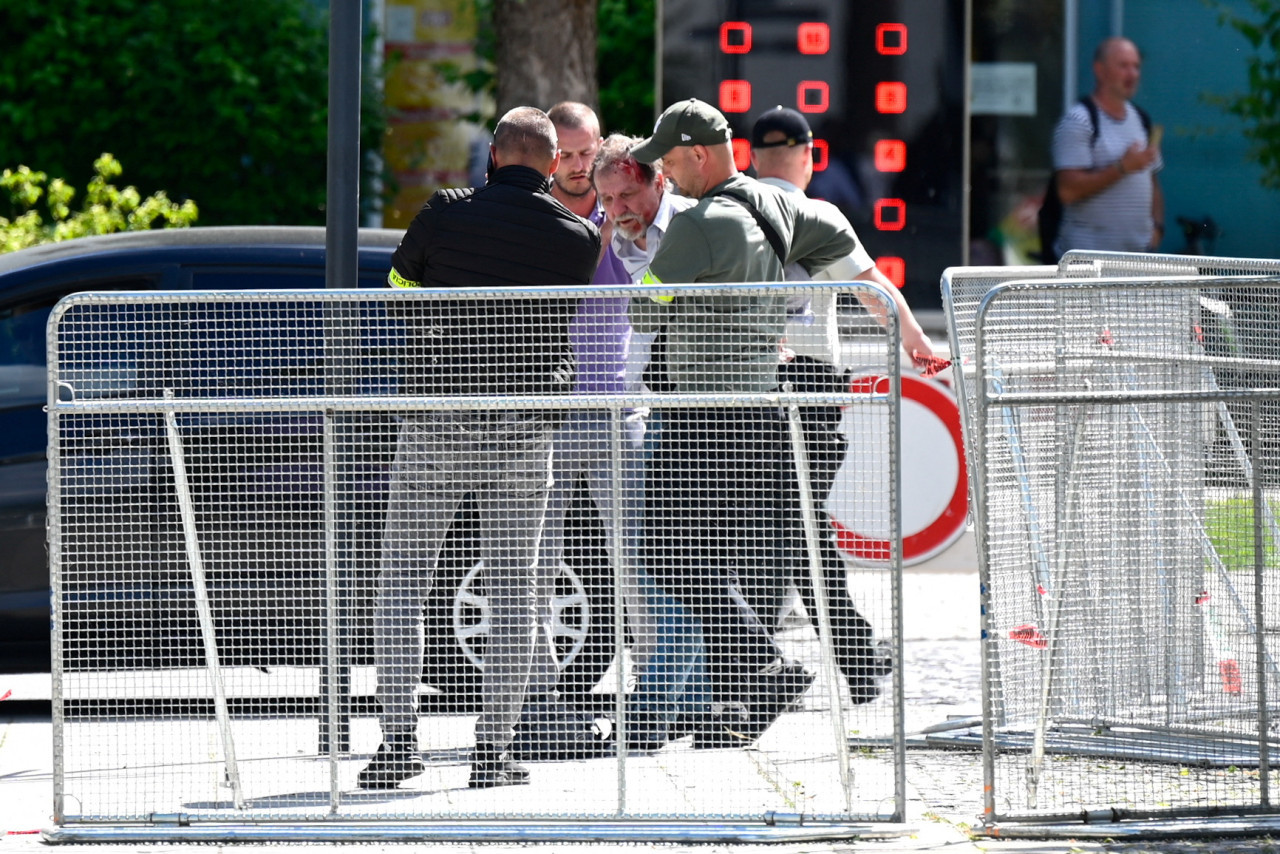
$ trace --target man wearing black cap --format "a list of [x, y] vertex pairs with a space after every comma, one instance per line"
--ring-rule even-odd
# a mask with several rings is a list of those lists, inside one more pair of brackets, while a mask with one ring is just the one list
[[[887, 670], [873, 647], [871, 627], [857, 610], [849, 594], [847, 568], [829, 535], [821, 540], [821, 552], [837, 660], [855, 704], [873, 700], [880, 694], [876, 678]], [[781, 371], [799, 391], [818, 390], [828, 378], [841, 385], [842, 361], [834, 291], [824, 291], [791, 303], [784, 344], [790, 359]], [[806, 118], [797, 111], [780, 106], [762, 113], [751, 130], [752, 162], [762, 182], [779, 188], [807, 205], [831, 208], [830, 204], [804, 196], [813, 171], [813, 135]], [[824, 506], [848, 444], [839, 430], [841, 411], [833, 407], [805, 407], [801, 410], [810, 467], [810, 480], [820, 519], [825, 515]], [[916, 359], [934, 356], [932, 345], [897, 288], [878, 269], [860, 242], [850, 254], [811, 278], [828, 281], [868, 281], [882, 286], [897, 305], [904, 349]], [[817, 614], [807, 560], [797, 561], [792, 578], [816, 627]], [[862, 299], [863, 305], [882, 323], [889, 321], [880, 301], [868, 296]], [[802, 268], [788, 267], [787, 279], [794, 282], [810, 278]]]
[[[788, 498], [788, 434], [784, 415], [775, 407], [673, 408], [662, 413], [663, 432], [650, 466], [646, 521], [650, 572], [702, 620], [714, 713], [695, 738], [695, 747], [741, 746], [755, 740], [814, 678], [796, 663], [786, 661], [743, 594], [744, 585], [780, 591], [787, 525], [778, 510]], [[661, 116], [652, 135], [631, 150], [639, 162], [662, 160], [664, 171], [697, 205], [673, 218], [644, 278], [645, 283], [739, 283], [784, 281], [784, 264], [795, 263], [814, 273], [850, 253], [857, 244], [847, 223], [738, 173], [734, 162], [729, 125], [721, 113], [703, 102], [691, 99], [673, 104]], [[632, 325], [641, 332], [666, 327], [668, 373], [677, 393], [767, 393], [776, 390], [778, 357], [787, 303], [781, 295], [728, 293], [709, 296], [663, 296], [631, 302]]]

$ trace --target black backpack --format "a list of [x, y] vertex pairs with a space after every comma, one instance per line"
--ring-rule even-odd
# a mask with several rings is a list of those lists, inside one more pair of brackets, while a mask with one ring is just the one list
[[[1057, 171], [1053, 170], [1050, 175], [1043, 202], [1038, 214], [1038, 228], [1041, 248], [1040, 259], [1042, 264], [1056, 264], [1059, 259], [1053, 248], [1060, 230], [1063, 214], [1063, 206], [1058, 192], [1057, 179]], [[1096, 143], [1099, 135], [1099, 122], [1098, 107], [1090, 95], [1080, 97], [1079, 102], [1085, 106], [1092, 127], [1091, 145]], [[1138, 104], [1133, 105], [1149, 138], [1151, 127], [1151, 118]]]

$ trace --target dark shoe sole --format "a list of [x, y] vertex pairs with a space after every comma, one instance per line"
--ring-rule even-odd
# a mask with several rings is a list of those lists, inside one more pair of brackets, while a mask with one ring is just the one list
[[393, 772], [389, 770], [370, 773], [368, 768], [361, 772], [357, 779], [357, 785], [360, 789], [369, 790], [388, 790], [397, 788], [400, 783], [420, 775], [425, 772], [425, 766], [419, 763]]

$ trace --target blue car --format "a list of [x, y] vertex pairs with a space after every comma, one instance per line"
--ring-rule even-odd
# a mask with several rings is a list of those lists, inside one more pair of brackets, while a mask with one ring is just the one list
[[[85, 291], [151, 291], [317, 289], [325, 287], [325, 230], [306, 227], [232, 227], [151, 231], [87, 238], [0, 255], [0, 672], [42, 672], [50, 668], [50, 590], [45, 528], [47, 423], [46, 324], [52, 307], [67, 294]], [[283, 550], [270, 528], [312, 518], [323, 499], [320, 473], [305, 450], [321, 442], [318, 418], [297, 414], [190, 416], [183, 429], [193, 449], [215, 461], [217, 446], [251, 444], [268, 450], [237, 458], [236, 469], [204, 473], [235, 493], [239, 507], [210, 526], [209, 585], [221, 660], [225, 665], [312, 666], [323, 659], [323, 556], [320, 530], [290, 530], [296, 548]], [[64, 666], [71, 669], [192, 666], [203, 658], [198, 622], [182, 554], [166, 546], [175, 536], [171, 467], [159, 427], [133, 429], [106, 441], [83, 426], [64, 436], [62, 453], [99, 455], [103, 470], [115, 473], [81, 494], [67, 486], [60, 500], [117, 504], [148, 523], [144, 533], [125, 527], [64, 533], [64, 549], [109, 555], [111, 570], [64, 577], [63, 594], [68, 619], [59, 628]], [[570, 511], [571, 542], [556, 586], [554, 623], [566, 689], [593, 685], [614, 659], [612, 590], [600, 525], [584, 492]], [[454, 526], [424, 618], [428, 640], [423, 679], [465, 700], [473, 699], [481, 670], [486, 619], [484, 592], [476, 582], [475, 510], [465, 504]], [[342, 650], [346, 664], [370, 663], [370, 609], [386, 495], [387, 473], [397, 438], [393, 413], [359, 415], [362, 452], [355, 468], [359, 491], [350, 512], [358, 559], [348, 570]], [[359, 288], [383, 288], [401, 231], [362, 228], [359, 237]], [[307, 381], [310, 353], [291, 354], [287, 376], [266, 376], [255, 364], [222, 365], [221, 369], [282, 389]], [[374, 354], [387, 360], [386, 384], [369, 393], [395, 393], [394, 353]], [[219, 379], [186, 376], [187, 384]]]

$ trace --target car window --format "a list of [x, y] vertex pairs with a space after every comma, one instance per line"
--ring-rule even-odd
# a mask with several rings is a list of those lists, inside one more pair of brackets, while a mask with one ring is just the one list
[[45, 331], [53, 301], [47, 300], [40, 304], [23, 304], [0, 310], [0, 408], [35, 401], [44, 402], [46, 382], [45, 377], [46, 354]]

